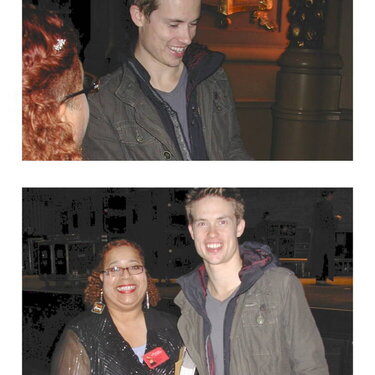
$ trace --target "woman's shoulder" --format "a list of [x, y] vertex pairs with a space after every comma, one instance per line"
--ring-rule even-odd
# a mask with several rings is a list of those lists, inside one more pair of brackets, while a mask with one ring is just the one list
[[67, 324], [67, 328], [71, 329], [75, 331], [80, 330], [90, 329], [93, 326], [95, 326], [101, 322], [105, 320], [105, 316], [108, 314], [97, 314], [93, 313], [90, 311], [84, 311], [80, 313], [75, 317]]

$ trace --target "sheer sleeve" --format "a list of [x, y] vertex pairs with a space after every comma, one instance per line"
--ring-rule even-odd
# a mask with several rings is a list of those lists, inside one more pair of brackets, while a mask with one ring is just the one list
[[63, 335], [53, 355], [51, 367], [51, 375], [90, 375], [90, 361], [86, 351], [75, 333], [71, 330], [66, 330]]

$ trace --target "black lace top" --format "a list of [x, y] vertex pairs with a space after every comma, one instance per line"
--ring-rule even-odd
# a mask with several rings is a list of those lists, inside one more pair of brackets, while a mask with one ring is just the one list
[[144, 311], [147, 330], [147, 336], [146, 353], [158, 347], [162, 347], [169, 357], [167, 361], [153, 369], [149, 368], [145, 362], [141, 363], [129, 344], [125, 341], [116, 328], [107, 309], [100, 315], [89, 312], [82, 313], [66, 327], [52, 360], [52, 375], [63, 375], [131, 375], [135, 374], [162, 375], [173, 375], [175, 363], [178, 359], [179, 350], [183, 345], [176, 326], [178, 320], [175, 316], [153, 309]]

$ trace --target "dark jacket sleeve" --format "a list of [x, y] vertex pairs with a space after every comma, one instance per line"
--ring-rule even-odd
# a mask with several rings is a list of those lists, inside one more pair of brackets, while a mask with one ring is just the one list
[[284, 310], [285, 331], [293, 370], [295, 375], [329, 375], [323, 343], [319, 332], [306, 299], [303, 288], [300, 282], [294, 275], [290, 275], [287, 279], [287, 284], [285, 289]]
[[248, 153], [245, 148], [241, 137], [235, 102], [233, 96], [232, 91], [228, 77], [223, 68], [221, 67], [210, 77], [200, 85], [200, 99], [201, 115], [203, 119], [205, 131], [207, 151], [211, 160], [252, 160], [253, 158]]
[[228, 78], [225, 73], [225, 79], [227, 98], [230, 110], [229, 115], [228, 124], [229, 128], [228, 130], [229, 134], [228, 143], [225, 156], [225, 160], [253, 160], [253, 158], [246, 150], [241, 137], [240, 128], [238, 120], [236, 107], [231, 87]]
[[99, 93], [90, 98], [89, 99], [90, 116], [87, 130], [82, 144], [83, 152], [83, 156], [85, 160], [124, 160], [124, 155], [118, 135], [113, 125], [105, 115], [103, 106], [101, 102], [101, 94]]

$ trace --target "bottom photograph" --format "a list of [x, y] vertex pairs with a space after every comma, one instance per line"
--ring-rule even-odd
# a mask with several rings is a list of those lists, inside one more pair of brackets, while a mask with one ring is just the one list
[[300, 188], [26, 188], [22, 190], [22, 373], [29, 375], [90, 375], [172, 374], [181, 375], [296, 375], [300, 374], [353, 375], [353, 188]]

